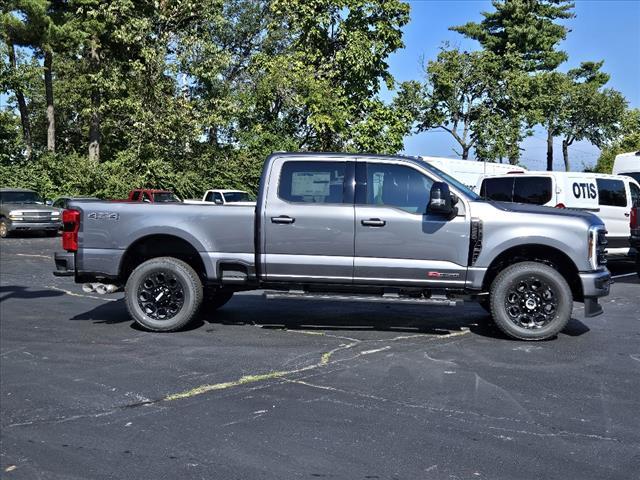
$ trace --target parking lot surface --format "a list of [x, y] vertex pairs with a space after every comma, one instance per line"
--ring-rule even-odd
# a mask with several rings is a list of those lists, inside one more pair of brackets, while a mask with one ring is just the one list
[[618, 277], [600, 317], [585, 320], [579, 303], [567, 328], [554, 340], [534, 344], [509, 340], [488, 324], [485, 312], [473, 303], [460, 308], [263, 300], [259, 293], [238, 294], [224, 307], [181, 333], [157, 334], [141, 331], [129, 320], [121, 294], [105, 296], [86, 294], [71, 279], [52, 277], [52, 252], [59, 246], [59, 238], [9, 238], [0, 243], [0, 404], [1, 414], [0, 477], [10, 479], [202, 478], [207, 479], [497, 479], [638, 479], [640, 451], [640, 287], [629, 263], [612, 264], [611, 269]]

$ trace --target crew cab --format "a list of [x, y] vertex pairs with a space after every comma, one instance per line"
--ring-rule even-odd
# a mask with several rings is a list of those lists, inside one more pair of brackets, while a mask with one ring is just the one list
[[122, 202], [134, 202], [157, 203], [180, 203], [181, 201], [174, 193], [168, 190], [154, 189], [134, 189], [129, 192], [127, 199], [113, 200], [111, 201]]
[[235, 205], [233, 206], [244, 205], [255, 206], [256, 202], [250, 193], [240, 190], [218, 189], [214, 189], [212, 190], [207, 190], [203, 196], [202, 200], [186, 199], [183, 203], [192, 204], [205, 204], [228, 205]]
[[525, 341], [551, 338], [564, 328], [570, 318], [574, 301], [583, 302], [587, 317], [603, 313], [597, 299], [609, 293], [610, 276], [605, 259], [606, 238], [603, 222], [591, 213], [485, 201], [460, 182], [416, 157], [315, 153], [275, 153], [265, 161], [256, 207], [204, 208], [198, 205], [73, 202], [63, 214], [64, 228], [62, 242], [65, 252], [55, 253], [56, 275], [71, 275], [89, 291], [104, 283], [108, 292], [123, 288], [129, 315], [144, 328], [155, 331], [173, 331], [184, 327], [193, 319], [201, 305], [212, 310], [221, 306], [238, 290], [266, 289], [266, 299], [390, 302], [405, 304], [454, 306], [465, 300], [478, 300], [505, 334]]

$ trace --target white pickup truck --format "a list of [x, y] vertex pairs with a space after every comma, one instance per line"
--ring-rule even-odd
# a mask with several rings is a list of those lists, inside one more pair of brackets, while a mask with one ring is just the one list
[[192, 199], [184, 200], [184, 203], [191, 204], [205, 204], [228, 205], [253, 206], [257, 203], [248, 192], [239, 190], [215, 189], [213, 190], [207, 190], [201, 200]]

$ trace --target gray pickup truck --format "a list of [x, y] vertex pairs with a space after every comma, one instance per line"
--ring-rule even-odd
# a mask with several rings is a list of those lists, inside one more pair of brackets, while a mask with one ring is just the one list
[[5, 188], [0, 188], [0, 237], [4, 238], [17, 231], [43, 231], [49, 235], [56, 236], [61, 226], [60, 210], [44, 204], [43, 200], [36, 192], [27, 189]]
[[267, 299], [343, 300], [453, 306], [464, 300], [479, 301], [505, 335], [524, 340], [542, 340], [556, 335], [570, 319], [574, 300], [584, 303], [586, 317], [603, 313], [597, 299], [609, 293], [610, 274], [606, 267], [606, 233], [602, 223], [595, 215], [543, 207], [486, 201], [459, 182], [421, 160], [413, 157], [310, 153], [276, 153], [265, 161], [256, 206], [213, 207], [200, 205], [75, 202], [64, 213], [63, 252], [55, 254], [56, 275], [71, 275], [88, 290], [112, 292], [123, 287], [129, 314], [144, 328], [155, 331], [174, 331], [187, 325], [201, 307], [213, 309], [225, 304], [237, 290], [264, 289]]

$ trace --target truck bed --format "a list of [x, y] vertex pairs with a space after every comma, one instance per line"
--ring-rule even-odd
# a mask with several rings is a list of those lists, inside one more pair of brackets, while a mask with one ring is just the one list
[[92, 269], [108, 275], [116, 275], [124, 252], [138, 241], [152, 236], [171, 235], [187, 241], [194, 246], [202, 258], [210, 278], [216, 278], [217, 263], [227, 260], [241, 261], [249, 265], [254, 263], [254, 206], [234, 206], [230, 208], [212, 208], [208, 205], [136, 203], [91, 202], [77, 201], [70, 204], [70, 208], [80, 210], [82, 220], [78, 238], [80, 249], [76, 261], [76, 266], [79, 272], [83, 272], [85, 260], [91, 263]]

